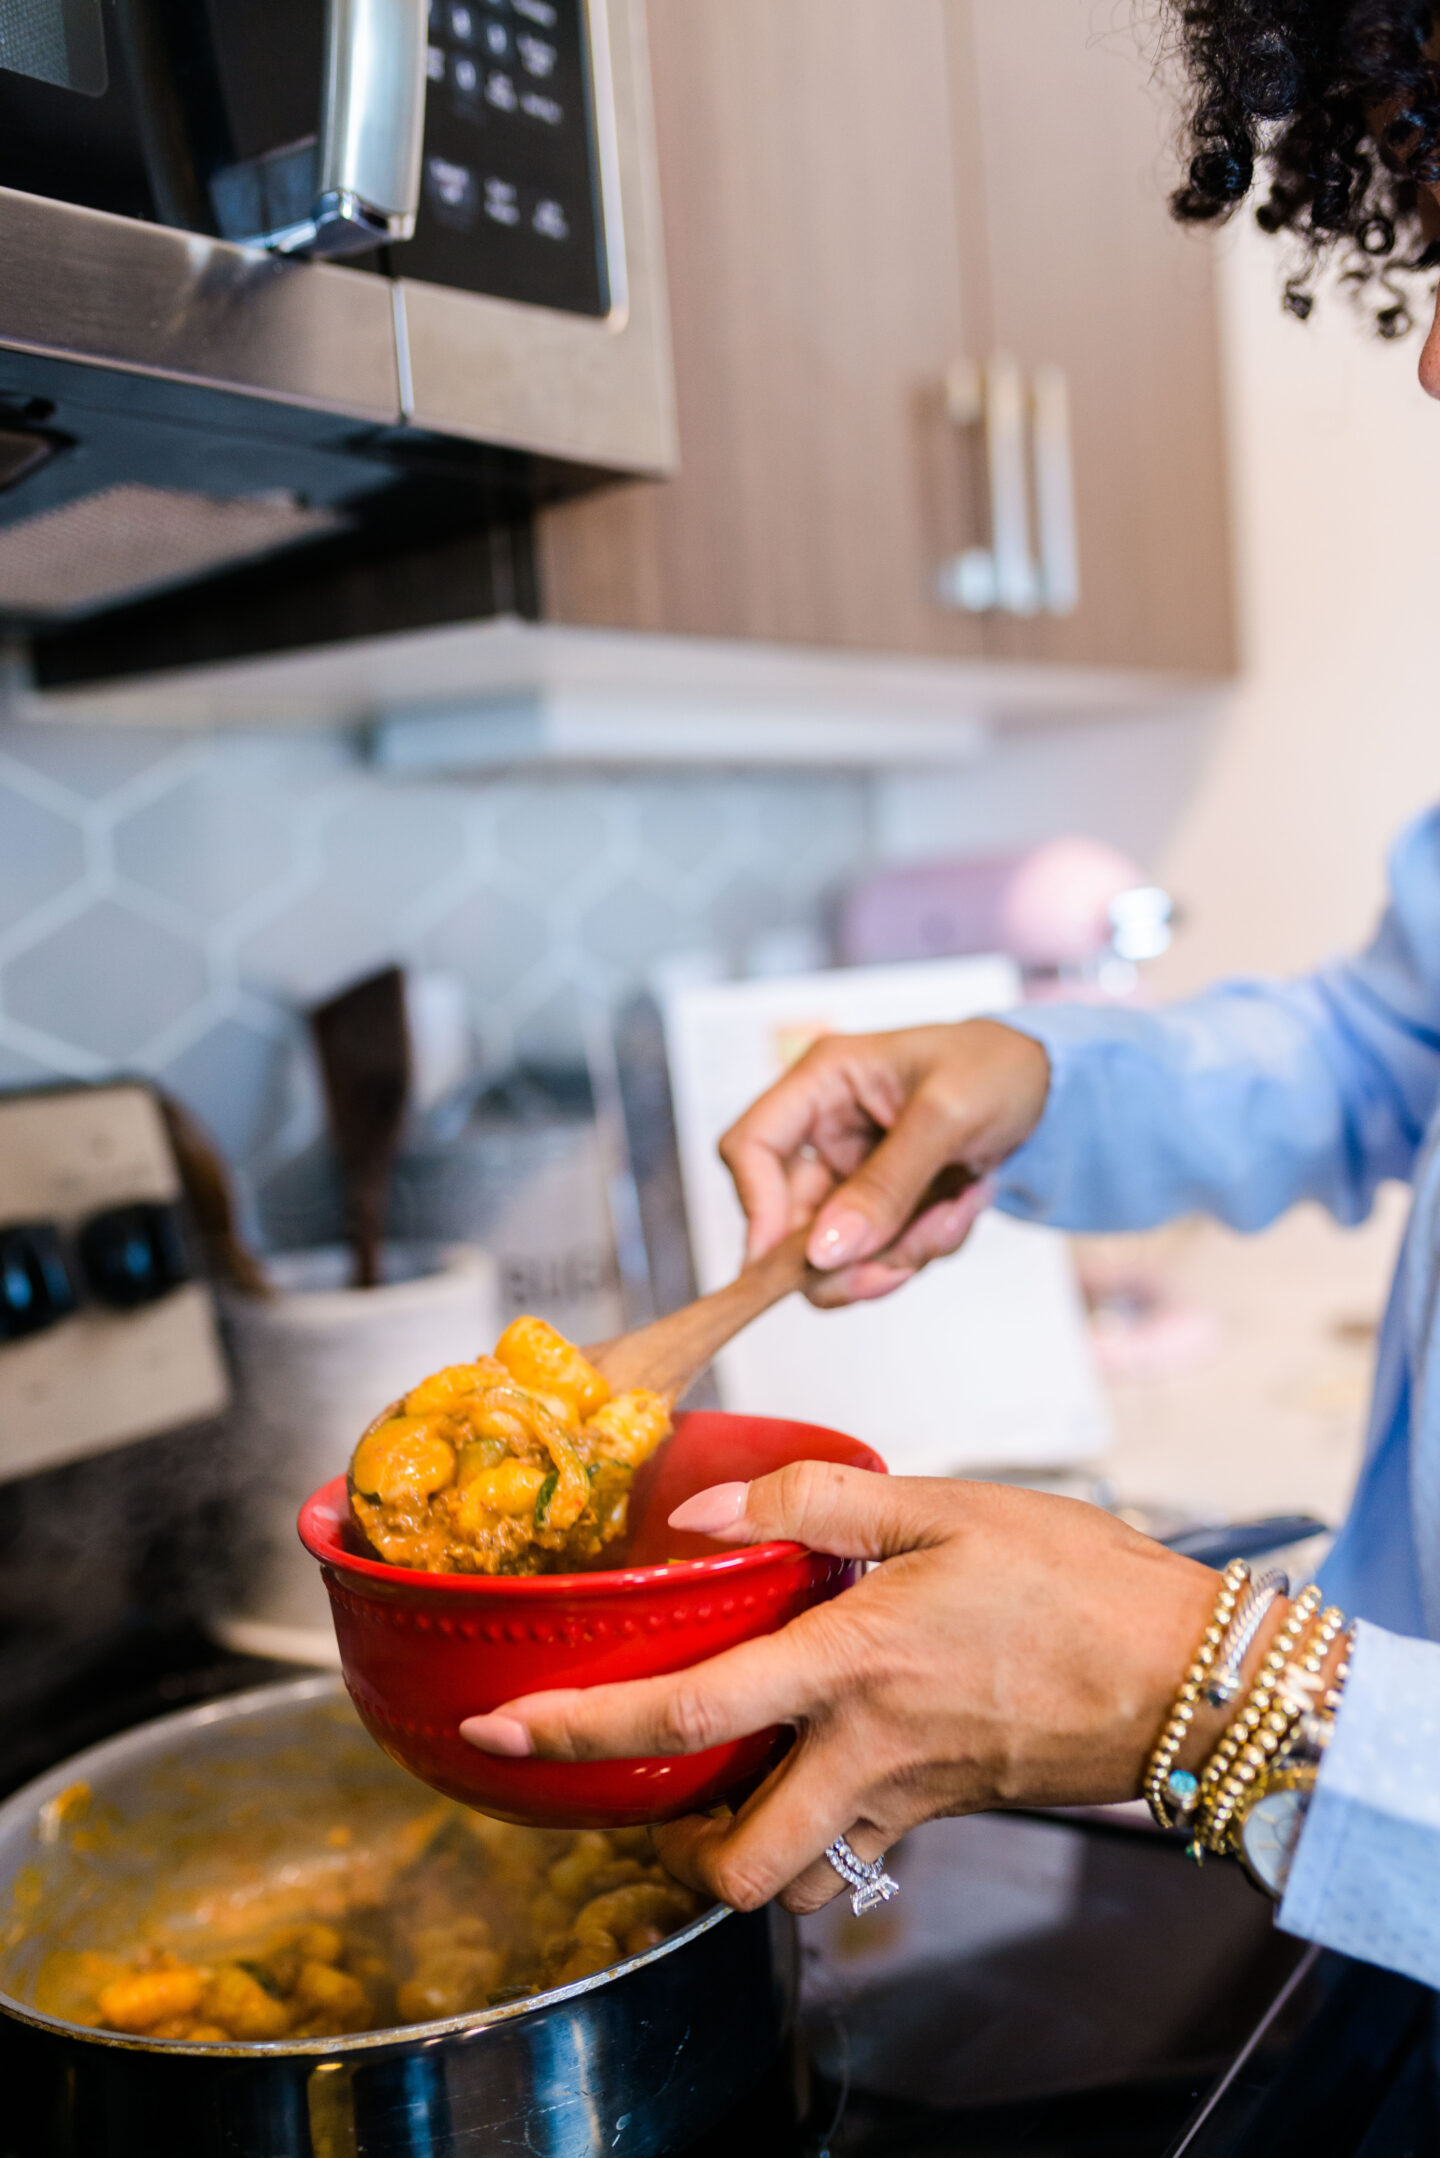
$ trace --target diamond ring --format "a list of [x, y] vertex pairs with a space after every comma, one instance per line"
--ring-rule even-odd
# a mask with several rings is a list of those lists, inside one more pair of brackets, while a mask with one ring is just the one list
[[900, 1885], [884, 1869], [884, 1854], [872, 1861], [862, 1860], [842, 1834], [825, 1850], [825, 1858], [850, 1889], [852, 1912], [858, 1917], [899, 1895]]

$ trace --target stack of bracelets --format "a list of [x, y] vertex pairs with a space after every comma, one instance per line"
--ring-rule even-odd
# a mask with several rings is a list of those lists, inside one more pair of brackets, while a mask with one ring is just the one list
[[1242, 1706], [1198, 1774], [1176, 1765], [1201, 1701], [1221, 1708], [1239, 1693], [1242, 1664], [1272, 1606], [1288, 1594], [1288, 1579], [1277, 1571], [1252, 1581], [1247, 1564], [1236, 1560], [1225, 1570], [1211, 1616], [1148, 1763], [1143, 1789], [1158, 1826], [1189, 1831], [1188, 1853], [1199, 1863], [1208, 1854], [1238, 1856], [1262, 1889], [1280, 1895], [1350, 1667], [1348, 1639], [1332, 1683], [1321, 1699], [1325, 1666], [1346, 1623], [1335, 1607], [1322, 1609], [1322, 1591], [1312, 1584], [1295, 1597], [1261, 1661]]

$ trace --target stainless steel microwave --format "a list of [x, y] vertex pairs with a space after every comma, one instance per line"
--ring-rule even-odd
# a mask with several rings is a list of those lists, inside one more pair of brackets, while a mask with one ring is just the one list
[[641, 0], [6, 0], [0, 6], [0, 633], [30, 638], [41, 679], [69, 680], [534, 604], [526, 534], [534, 504], [626, 474], [661, 474], [674, 465], [675, 431]]

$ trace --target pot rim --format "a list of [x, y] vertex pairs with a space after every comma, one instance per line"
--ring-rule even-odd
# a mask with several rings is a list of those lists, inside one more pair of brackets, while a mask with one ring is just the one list
[[[56, 2036], [126, 2051], [218, 2059], [329, 2058], [337, 2054], [402, 2048], [450, 2037], [478, 2037], [487, 2029], [567, 2003], [668, 1956], [736, 1913], [730, 1907], [716, 1902], [681, 1930], [640, 1954], [562, 1987], [491, 2008], [420, 2024], [393, 2025], [378, 2031], [262, 2042], [162, 2040], [98, 2029], [44, 2014], [0, 1989], [0, 2014]], [[0, 1839], [18, 1821], [35, 1824], [44, 1805], [77, 1781], [89, 1780], [118, 1756], [129, 1754], [134, 1741], [241, 1719], [276, 1707], [349, 1700], [342, 1678], [336, 1673], [267, 1684], [147, 1721], [70, 1757], [17, 1790], [0, 1805]]]

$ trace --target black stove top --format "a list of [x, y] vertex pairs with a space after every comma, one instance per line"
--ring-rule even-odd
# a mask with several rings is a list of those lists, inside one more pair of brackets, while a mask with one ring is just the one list
[[195, 1625], [156, 1628], [137, 1620], [120, 1626], [81, 1657], [67, 1653], [47, 1669], [45, 1647], [38, 1645], [32, 1656], [24, 1643], [7, 1643], [6, 1663], [15, 1675], [13, 1684], [0, 1690], [0, 1798], [72, 1755], [144, 1722], [223, 1695], [302, 1673], [302, 1668], [226, 1652]]
[[[1296, 1944], [1273, 1929], [1270, 1908], [1232, 1867], [1193, 1868], [1169, 1841], [1133, 1828], [1058, 1818], [990, 1816], [929, 1824], [892, 1855], [903, 1895], [881, 1911], [855, 1921], [843, 1901], [802, 1925], [803, 2009], [794, 2047], [687, 2158], [1223, 2158], [1440, 2158], [1433, 1995], [1406, 1980]], [[197, 1630], [133, 1628], [23, 1702], [0, 1700], [0, 1792], [10, 1790], [71, 1753], [159, 1714], [289, 1674], [286, 1667], [225, 1654]]]

